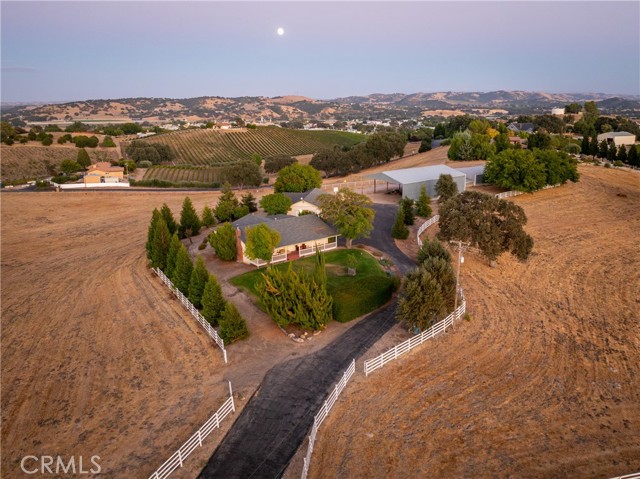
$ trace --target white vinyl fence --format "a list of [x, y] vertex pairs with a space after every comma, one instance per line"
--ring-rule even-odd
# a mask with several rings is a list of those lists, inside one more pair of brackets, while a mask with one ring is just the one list
[[[496, 198], [506, 198], [516, 196], [523, 194], [523, 192], [519, 191], [510, 191], [501, 193], [495, 195]], [[544, 190], [553, 188], [561, 186], [561, 184], [557, 184], [553, 185], [547, 185], [540, 189]]]
[[199, 429], [164, 463], [148, 478], [151, 479], [163, 479], [169, 477], [177, 468], [182, 467], [185, 459], [198, 447], [202, 447], [202, 442], [214, 429], [219, 428], [222, 420], [232, 412], [235, 412], [235, 406], [233, 398], [231, 383], [229, 381], [229, 397], [219, 409], [205, 422], [203, 426]]
[[640, 472], [636, 472], [638, 473], [628, 474], [630, 475], [618, 476], [610, 479], [640, 479]]
[[200, 324], [217, 345], [219, 346], [223, 353], [225, 365], [227, 362], [227, 353], [225, 348], [223, 339], [219, 336], [217, 332], [184, 295], [183, 293], [176, 288], [168, 277], [158, 268], [154, 269], [154, 270], [161, 279], [178, 298], [184, 306]]
[[429, 227], [439, 221], [439, 215], [436, 215], [431, 218], [421, 225], [417, 232], [417, 242], [419, 247], [422, 247], [422, 242], [420, 238], [421, 234]]
[[304, 459], [304, 464], [301, 478], [306, 479], [315, 442], [318, 428], [327, 416], [329, 412], [337, 400], [340, 394], [354, 373], [355, 371], [355, 358], [344, 373], [342, 378], [338, 383], [330, 396], [324, 403], [315, 417], [309, 440], [307, 453]]
[[446, 331], [447, 328], [452, 326], [454, 322], [458, 321], [466, 311], [466, 302], [462, 290], [460, 290], [462, 300], [458, 308], [443, 320], [440, 321], [421, 333], [403, 342], [380, 355], [364, 362], [364, 371], [366, 375], [390, 362], [426, 341]]

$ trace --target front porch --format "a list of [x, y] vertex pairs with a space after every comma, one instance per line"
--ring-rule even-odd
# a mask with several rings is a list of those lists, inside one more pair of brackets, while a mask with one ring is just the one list
[[[337, 248], [337, 237], [334, 237], [325, 243], [317, 244], [310, 246], [304, 243], [295, 245], [290, 245], [284, 248], [278, 248], [274, 253], [272, 257], [271, 264], [277, 264], [283, 262], [296, 260], [300, 258], [315, 254], [317, 249], [322, 252], [332, 250]], [[269, 263], [261, 259], [249, 260], [251, 259], [246, 258], [246, 262], [259, 268], [268, 265]]]

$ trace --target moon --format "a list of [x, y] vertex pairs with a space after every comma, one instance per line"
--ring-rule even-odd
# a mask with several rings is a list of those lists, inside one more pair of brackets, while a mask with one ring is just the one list
[[276, 34], [280, 36], [284, 35], [284, 29], [282, 27], [278, 27], [276, 31], [278, 33]]

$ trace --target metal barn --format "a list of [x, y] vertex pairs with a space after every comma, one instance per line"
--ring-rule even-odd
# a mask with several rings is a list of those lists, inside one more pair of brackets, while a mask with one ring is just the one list
[[374, 192], [376, 191], [377, 181], [383, 181], [387, 183], [391, 183], [399, 185], [403, 198], [418, 199], [422, 185], [425, 185], [427, 194], [432, 198], [437, 196], [435, 189], [435, 185], [441, 175], [451, 175], [458, 188], [459, 193], [465, 191], [465, 187], [467, 176], [463, 172], [444, 165], [412, 168], [393, 170], [367, 175], [367, 178], [374, 179]]

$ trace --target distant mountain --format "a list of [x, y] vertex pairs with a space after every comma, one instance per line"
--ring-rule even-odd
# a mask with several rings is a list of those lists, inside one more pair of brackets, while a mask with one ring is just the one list
[[572, 102], [597, 101], [602, 113], [640, 114], [640, 97], [628, 96], [613, 96], [601, 93], [585, 94], [563, 94], [501, 90], [490, 92], [454, 92], [373, 94], [365, 96], [355, 96], [325, 100], [318, 100], [302, 96], [254, 97], [229, 98], [213, 96], [181, 99], [161, 98], [133, 98], [96, 100], [43, 104], [2, 104], [2, 117], [3, 121], [22, 122], [71, 122], [76, 121], [111, 122], [131, 121], [157, 123], [169, 122], [175, 120], [194, 121], [228, 121], [238, 117], [250, 122], [278, 122], [294, 120], [371, 120], [416, 118], [426, 115], [439, 115], [454, 111], [459, 113], [508, 115], [549, 113], [551, 108], [560, 107]]

